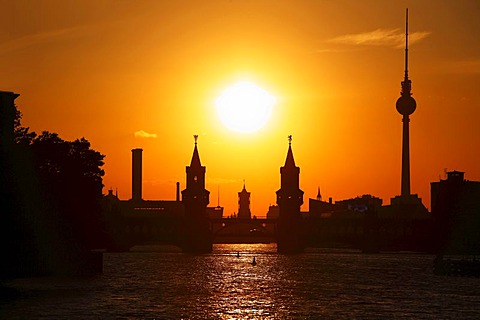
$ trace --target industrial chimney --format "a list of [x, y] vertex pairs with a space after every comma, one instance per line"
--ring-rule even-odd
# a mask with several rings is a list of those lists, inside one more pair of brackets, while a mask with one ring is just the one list
[[179, 202], [180, 200], [180, 182], [176, 182], [176, 201]]
[[136, 149], [132, 149], [132, 200], [137, 201], [143, 200], [142, 199], [142, 149], [138, 148]]

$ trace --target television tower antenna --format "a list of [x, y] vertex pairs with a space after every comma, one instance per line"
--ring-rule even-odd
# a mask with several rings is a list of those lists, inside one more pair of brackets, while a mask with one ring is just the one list
[[405, 45], [405, 81], [409, 80], [408, 79], [408, 8], [406, 8], [406, 20], [405, 39], [406, 42]]

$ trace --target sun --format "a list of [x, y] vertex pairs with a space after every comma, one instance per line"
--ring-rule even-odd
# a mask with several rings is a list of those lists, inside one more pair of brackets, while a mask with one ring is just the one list
[[220, 96], [216, 99], [215, 104], [218, 116], [223, 124], [231, 130], [243, 133], [248, 133], [256, 131], [262, 128], [267, 122], [271, 115], [273, 107], [276, 101], [275, 97], [252, 82], [242, 81], [232, 85], [223, 91]]

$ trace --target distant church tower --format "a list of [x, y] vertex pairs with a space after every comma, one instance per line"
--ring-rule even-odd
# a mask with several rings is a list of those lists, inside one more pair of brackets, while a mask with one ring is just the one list
[[238, 193], [239, 202], [238, 200], [239, 205], [238, 216], [239, 219], [251, 219], [250, 202], [250, 195], [251, 193], [246, 190], [245, 185], [245, 180], [244, 183], [243, 190]]
[[182, 200], [185, 210], [185, 228], [182, 241], [182, 250], [189, 252], [212, 252], [212, 239], [210, 231], [206, 208], [209, 203], [209, 191], [205, 189], [205, 179], [206, 167], [201, 165], [197, 144], [198, 135], [194, 135], [195, 143], [193, 154], [190, 166], [186, 166], [186, 189], [182, 191]]
[[277, 202], [279, 209], [279, 216], [277, 224], [277, 251], [280, 253], [290, 253], [299, 252], [303, 250], [305, 246], [303, 227], [303, 220], [300, 211], [300, 207], [303, 203], [303, 192], [299, 187], [299, 178], [300, 168], [295, 165], [293, 153], [291, 146], [292, 136], [289, 136], [289, 146], [286, 159], [284, 166], [280, 168], [281, 180], [281, 188], [276, 192], [277, 196]]

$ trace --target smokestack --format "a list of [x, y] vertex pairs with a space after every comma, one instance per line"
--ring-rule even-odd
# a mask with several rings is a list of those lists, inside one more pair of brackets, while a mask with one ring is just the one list
[[176, 182], [176, 201], [179, 202], [180, 200], [180, 182]]
[[138, 148], [136, 149], [132, 149], [132, 200], [138, 201], [143, 199], [142, 198], [142, 149]]

